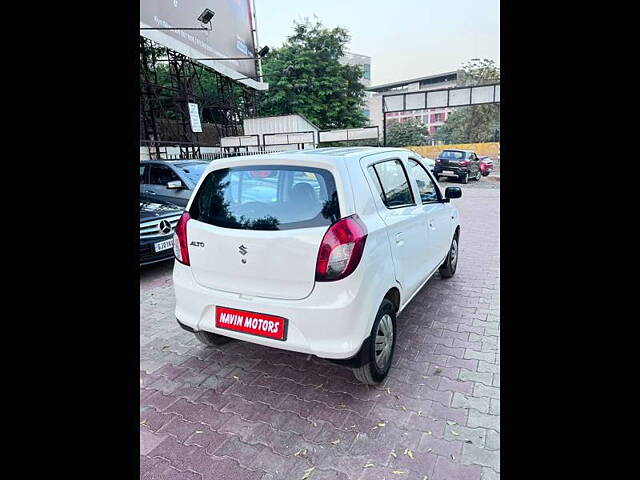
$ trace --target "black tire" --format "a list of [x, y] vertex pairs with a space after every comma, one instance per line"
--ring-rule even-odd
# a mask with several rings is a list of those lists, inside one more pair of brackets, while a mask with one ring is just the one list
[[455, 273], [457, 268], [458, 256], [458, 240], [455, 236], [452, 241], [450, 249], [444, 262], [439, 268], [439, 271], [441, 278], [448, 278], [452, 277]]
[[480, 181], [481, 177], [481, 172], [479, 169], [478, 172], [477, 172], [475, 177], [474, 178], [475, 181]]
[[[392, 363], [396, 340], [396, 315], [395, 308], [391, 301], [385, 298], [382, 302], [377, 313], [371, 332], [368, 351], [366, 355], [368, 362], [357, 368], [352, 368], [355, 378], [360, 382], [371, 385], [376, 385], [382, 382], [386, 377]], [[381, 326], [383, 319], [386, 326], [387, 332], [390, 324], [391, 331], [390, 340], [390, 347], [385, 347], [388, 343], [378, 345], [379, 350], [378, 361], [376, 361], [376, 341], [378, 332], [385, 329]], [[383, 349], [390, 348], [384, 356], [383, 355]], [[388, 333], [385, 339], [389, 340]]]
[[486, 176], [485, 177], [489, 175], [489, 172], [484, 172], [483, 171], [482, 176]]
[[221, 336], [219, 335], [204, 331], [196, 331], [194, 333], [197, 339], [202, 343], [208, 346], [215, 346], [222, 345], [228, 343], [231, 339], [228, 337]]
[[468, 173], [461, 177], [460, 178], [460, 182], [463, 184], [467, 184], [468, 182]]

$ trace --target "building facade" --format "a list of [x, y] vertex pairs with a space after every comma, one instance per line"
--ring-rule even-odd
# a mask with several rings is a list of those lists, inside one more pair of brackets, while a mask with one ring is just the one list
[[[370, 94], [369, 100], [370, 124], [378, 126], [382, 134], [383, 128], [382, 98], [384, 94], [413, 92], [457, 87], [463, 75], [461, 71], [453, 71], [424, 77], [369, 87], [367, 90]], [[414, 111], [395, 112], [386, 114], [387, 128], [391, 122], [404, 122], [410, 119], [415, 119], [427, 126], [430, 135], [432, 135], [443, 125], [454, 108], [439, 108]]]
[[[363, 71], [360, 81], [367, 90], [371, 85], [371, 57], [369, 56], [347, 52], [339, 61], [342, 65], [360, 66]], [[365, 107], [363, 108], [363, 112], [370, 121], [370, 114], [369, 101], [372, 93], [366, 92], [367, 97], [365, 101]]]

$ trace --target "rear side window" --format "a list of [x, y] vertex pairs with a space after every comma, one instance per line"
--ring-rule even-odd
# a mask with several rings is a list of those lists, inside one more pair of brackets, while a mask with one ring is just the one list
[[370, 172], [376, 173], [373, 179], [375, 183], [379, 181], [379, 186], [378, 190], [385, 205], [390, 208], [406, 206], [415, 204], [406, 173], [400, 160], [395, 159], [375, 164], [369, 167]]
[[440, 158], [445, 159], [463, 159], [465, 154], [464, 153], [464, 152], [459, 151], [445, 150], [440, 154]]
[[149, 183], [153, 185], [165, 185], [172, 181], [180, 180], [177, 174], [167, 166], [161, 165], [151, 164], [149, 171]]
[[337, 194], [333, 175], [327, 170], [305, 167], [271, 166], [236, 167], [217, 170], [209, 173], [194, 197], [189, 213], [193, 219], [223, 228], [257, 230], [280, 230], [328, 226], [337, 221], [340, 217]]

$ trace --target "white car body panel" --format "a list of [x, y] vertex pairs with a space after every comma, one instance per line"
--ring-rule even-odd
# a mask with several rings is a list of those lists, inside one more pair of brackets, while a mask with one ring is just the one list
[[[370, 333], [376, 314], [384, 296], [394, 287], [400, 292], [400, 311], [435, 272], [445, 257], [458, 223], [458, 213], [452, 202], [421, 205], [417, 185], [407, 165], [408, 158], [421, 159], [419, 155], [404, 149], [378, 148], [336, 148], [301, 152], [285, 152], [274, 154], [239, 157], [213, 161], [196, 186], [196, 193], [210, 171], [233, 166], [282, 165], [314, 167], [329, 170], [334, 178], [342, 218], [357, 214], [368, 229], [362, 260], [350, 275], [340, 280], [328, 282], [315, 282], [315, 268], [319, 246], [327, 227], [271, 231], [238, 230], [216, 227], [192, 219], [187, 224], [187, 238], [205, 243], [203, 248], [189, 247], [191, 267], [175, 262], [173, 277], [176, 301], [175, 314], [180, 323], [188, 327], [267, 346], [334, 359], [345, 359], [354, 356]], [[414, 197], [418, 203], [414, 207], [388, 209], [381, 200], [366, 170], [367, 165], [379, 160], [399, 158], [405, 165]], [[217, 328], [215, 322], [215, 306], [279, 316], [288, 319], [288, 333], [284, 341]], [[251, 251], [253, 262], [251, 270], [242, 270], [237, 249], [241, 242]], [[195, 196], [189, 202], [188, 211]]]

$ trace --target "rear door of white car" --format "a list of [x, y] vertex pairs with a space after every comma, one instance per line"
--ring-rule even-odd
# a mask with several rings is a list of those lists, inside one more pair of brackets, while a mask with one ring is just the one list
[[428, 274], [428, 252], [424, 249], [427, 239], [427, 229], [421, 204], [414, 196], [407, 172], [407, 163], [401, 154], [393, 154], [380, 158], [363, 157], [361, 164], [368, 181], [373, 187], [372, 191], [377, 192], [376, 206], [380, 215], [387, 227], [388, 238], [390, 242], [396, 278], [402, 287], [405, 299], [410, 297], [422, 283]]

